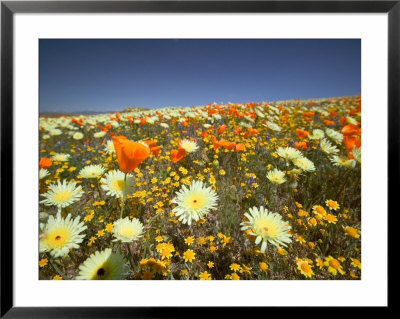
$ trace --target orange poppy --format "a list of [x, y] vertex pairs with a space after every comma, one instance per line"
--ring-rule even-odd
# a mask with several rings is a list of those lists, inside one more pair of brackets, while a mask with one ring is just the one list
[[160, 147], [158, 146], [156, 146], [156, 142], [152, 140], [147, 140], [149, 141], [144, 141], [144, 143], [148, 145], [150, 149], [150, 151], [155, 155], [153, 156], [158, 156], [158, 155], [160, 151]]
[[324, 120], [324, 122], [327, 126], [332, 125], [336, 124], [335, 123], [334, 121], [326, 120]]
[[343, 126], [346, 124], [347, 120], [346, 116], [342, 116], [339, 121], [340, 125]]
[[244, 150], [246, 149], [244, 144], [242, 143], [238, 143], [240, 144], [236, 144], [235, 147], [235, 152], [245, 151]]
[[305, 142], [300, 141], [302, 142], [295, 142], [294, 148], [295, 147], [297, 149], [303, 150], [307, 150], [308, 148], [307, 143]]
[[259, 133], [260, 132], [256, 129], [250, 128], [248, 128], [249, 134], [251, 136], [258, 135]]
[[236, 146], [234, 145], [237, 143], [233, 142], [224, 141], [223, 145], [225, 149], [230, 149]]
[[342, 128], [342, 134], [346, 136], [361, 135], [361, 128], [360, 128], [357, 126], [352, 124], [348, 124]]
[[305, 138], [309, 133], [308, 131], [300, 130], [301, 129], [296, 129], [297, 136], [301, 139]]
[[353, 159], [354, 158], [352, 154], [351, 153], [353, 149], [354, 145], [357, 149], [358, 148], [361, 146], [361, 139], [357, 137], [353, 136], [346, 136], [346, 134], [343, 138], [343, 141], [345, 145], [349, 159]]
[[175, 163], [179, 161], [186, 155], [186, 151], [182, 148], [177, 149], [179, 150], [171, 150], [171, 159], [173, 163]]
[[226, 128], [226, 127], [225, 123], [224, 125], [219, 126], [217, 130], [218, 135], [219, 134], [223, 134]]
[[39, 164], [39, 169], [50, 167], [52, 164], [52, 163], [51, 159], [47, 158], [41, 158]]
[[142, 162], [149, 157], [150, 153], [150, 148], [142, 143], [134, 142], [129, 140], [124, 136], [113, 136], [112, 138], [117, 157], [118, 163], [120, 168], [124, 173], [128, 173], [132, 171]]

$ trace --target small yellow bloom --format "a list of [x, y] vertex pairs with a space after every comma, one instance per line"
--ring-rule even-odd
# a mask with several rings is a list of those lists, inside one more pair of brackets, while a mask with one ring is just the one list
[[186, 263], [187, 262], [193, 262], [193, 261], [195, 258], [195, 252], [193, 250], [189, 249], [184, 252], [183, 257]]
[[207, 271], [205, 271], [201, 273], [200, 274], [199, 276], [200, 280], [211, 280], [211, 276], [208, 272], [207, 274]]
[[270, 268], [269, 267], [267, 263], [263, 262], [259, 262], [259, 266], [260, 270], [265, 272], [266, 271]]
[[326, 200], [325, 203], [327, 207], [331, 209], [336, 211], [337, 210], [341, 207], [339, 205], [336, 201], [330, 200]]
[[39, 261], [39, 266], [42, 267], [46, 266], [48, 262], [48, 259], [44, 258]]
[[193, 244], [194, 240], [195, 239], [191, 236], [190, 236], [185, 239], [185, 243], [189, 246]]
[[210, 269], [214, 267], [214, 262], [210, 261], [207, 263], [207, 265]]
[[56, 275], [51, 279], [54, 280], [63, 280], [61, 276], [57, 275]]

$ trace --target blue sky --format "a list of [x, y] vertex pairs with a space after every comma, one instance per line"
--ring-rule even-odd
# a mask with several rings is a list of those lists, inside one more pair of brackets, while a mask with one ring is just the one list
[[129, 106], [156, 108], [168, 106], [183, 106], [202, 105], [214, 102], [237, 103], [282, 100], [297, 98], [311, 98], [355, 95], [361, 93], [361, 39], [327, 40], [307, 40], [231, 39], [204, 40], [190, 39], [146, 40], [128, 39], [81, 39], [40, 39], [39, 44], [39, 70], [40, 112], [113, 111], [122, 110]]

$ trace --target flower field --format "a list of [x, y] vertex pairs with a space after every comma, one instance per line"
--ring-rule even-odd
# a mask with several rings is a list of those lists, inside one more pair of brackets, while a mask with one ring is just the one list
[[361, 101], [360, 96], [238, 104], [214, 104], [182, 108], [176, 107], [148, 110], [131, 108], [119, 113], [78, 116], [40, 117], [39, 146], [39, 278], [45, 280], [256, 280], [361, 279]]

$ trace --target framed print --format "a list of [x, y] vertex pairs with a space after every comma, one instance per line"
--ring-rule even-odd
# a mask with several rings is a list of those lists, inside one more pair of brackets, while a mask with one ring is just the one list
[[312, 306], [389, 307], [388, 255], [389, 211], [398, 177], [399, 59], [400, 3], [396, 1], [1, 1], [1, 17], [1, 317], [88, 317], [183, 316], [192, 307], [221, 314], [227, 306], [245, 312], [247, 307], [289, 306], [297, 311]]

